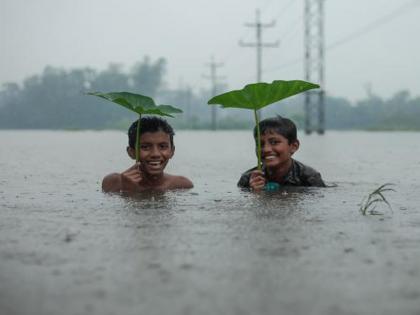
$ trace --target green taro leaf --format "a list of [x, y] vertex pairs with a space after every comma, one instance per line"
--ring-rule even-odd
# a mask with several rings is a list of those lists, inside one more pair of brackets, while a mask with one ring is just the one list
[[277, 80], [270, 83], [256, 83], [247, 85], [241, 90], [235, 90], [214, 97], [208, 101], [208, 105], [222, 105], [222, 107], [226, 108], [230, 107], [235, 108], [250, 109], [254, 111], [255, 123], [257, 131], [257, 154], [258, 162], [257, 166], [260, 171], [261, 169], [261, 144], [259, 123], [258, 110], [266, 106], [292, 96], [315, 88], [319, 88], [319, 85], [304, 81], [298, 80], [289, 81]]
[[228, 107], [258, 110], [268, 105], [289, 97], [306, 91], [312, 89], [319, 88], [319, 85], [304, 81], [298, 80], [287, 81], [277, 80], [270, 83], [256, 83], [247, 85], [241, 90], [234, 90], [211, 98], [208, 102], [209, 105], [219, 104], [226, 108]]
[[126, 92], [113, 92], [107, 93], [95, 92], [91, 92], [87, 94], [97, 96], [120, 105], [128, 109], [141, 115], [145, 114], [163, 116], [174, 117], [170, 114], [182, 113], [182, 110], [169, 105], [156, 105], [153, 99], [147, 96]]
[[89, 92], [88, 95], [96, 96], [115, 103], [124, 107], [130, 110], [139, 114], [139, 118], [137, 122], [137, 130], [135, 148], [136, 162], [139, 162], [139, 158], [140, 138], [139, 134], [140, 130], [141, 115], [145, 114], [163, 116], [174, 117], [170, 114], [178, 113], [182, 113], [182, 110], [169, 105], [159, 105], [157, 106], [152, 98], [138, 94], [131, 93], [127, 92], [112, 92], [108, 93], [96, 92]]

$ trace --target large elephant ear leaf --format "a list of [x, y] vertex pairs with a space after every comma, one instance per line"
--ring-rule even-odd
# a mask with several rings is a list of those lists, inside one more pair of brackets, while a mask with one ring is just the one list
[[235, 108], [250, 109], [254, 111], [254, 115], [257, 134], [257, 154], [258, 162], [257, 166], [260, 171], [261, 169], [261, 144], [258, 113], [258, 110], [266, 106], [292, 96], [315, 88], [319, 88], [319, 85], [304, 81], [299, 80], [287, 81], [278, 80], [271, 83], [256, 83], [247, 85], [241, 90], [235, 90], [215, 96], [208, 101], [208, 105], [221, 105], [226, 108], [230, 107]]
[[127, 92], [113, 92], [107, 93], [95, 92], [91, 92], [87, 95], [94, 95], [115, 103], [141, 115], [146, 114], [174, 117], [170, 114], [176, 113], [180, 113], [183, 111], [173, 106], [167, 105], [161, 105], [157, 106], [152, 98], [143, 95]]
[[182, 113], [182, 110], [177, 108], [170, 105], [158, 105], [153, 108], [149, 108], [145, 110], [145, 114], [153, 114], [155, 115], [172, 117], [174, 116], [171, 114]]
[[107, 100], [122, 106], [130, 110], [139, 114], [139, 118], [137, 122], [137, 129], [135, 147], [136, 161], [139, 162], [140, 141], [140, 137], [139, 133], [141, 129], [141, 116], [144, 114], [174, 117], [170, 114], [176, 113], [180, 113], [183, 111], [179, 109], [170, 105], [161, 105], [157, 106], [152, 98], [143, 95], [126, 92], [112, 92], [108, 93], [96, 92], [91, 92], [86, 94], [99, 97]]
[[240, 108], [258, 110], [266, 106], [284, 99], [311, 89], [319, 88], [319, 85], [304, 81], [298, 80], [286, 81], [278, 80], [271, 83], [256, 83], [247, 85], [241, 90], [235, 90], [214, 97], [207, 102], [211, 105], [218, 104], [227, 107]]
[[174, 107], [170, 105], [165, 105], [161, 104], [163, 105], [158, 105], [157, 108], [163, 113], [168, 116], [173, 117], [171, 114], [173, 114], [182, 113], [183, 111], [181, 109]]

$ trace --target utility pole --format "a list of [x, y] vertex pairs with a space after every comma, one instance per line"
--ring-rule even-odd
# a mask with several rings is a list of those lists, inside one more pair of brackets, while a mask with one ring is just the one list
[[192, 95], [191, 88], [190, 86], [186, 86], [185, 94], [186, 104], [186, 114], [187, 120], [188, 122], [187, 127], [191, 129], [193, 128], [192, 124], [192, 120], [191, 103]]
[[[262, 29], [269, 27], [274, 27], [275, 23], [274, 19], [271, 23], [264, 24], [260, 22], [260, 12], [258, 8], [256, 11], [256, 23], [245, 23], [245, 26], [252, 27], [256, 27], [256, 43], [244, 43], [241, 39], [238, 44], [243, 47], [256, 47], [257, 67], [256, 78], [257, 76], [257, 82], [262, 82], [262, 48], [264, 47], [271, 48], [278, 47], [279, 41], [272, 43], [262, 43]], [[261, 110], [259, 110], [259, 116], [261, 116]]]
[[[304, 55], [305, 63], [305, 80], [312, 82], [317, 83], [321, 86], [320, 90], [314, 91], [309, 91], [305, 93], [305, 133], [309, 134], [316, 129], [319, 135], [325, 133], [325, 81], [324, 26], [324, 0], [305, 0], [304, 13], [304, 24], [305, 30], [304, 35], [305, 51]], [[313, 121], [317, 121], [316, 125]]]
[[[212, 55], [210, 63], [205, 64], [210, 67], [210, 76], [204, 75], [204, 77], [210, 80], [211, 84], [211, 89], [212, 97], [216, 96], [218, 83], [217, 82], [218, 79], [222, 79], [224, 77], [218, 76], [217, 77], [216, 71], [217, 73], [217, 68], [223, 66], [223, 63], [217, 63], [214, 61], [214, 57]], [[215, 106], [211, 106], [211, 129], [216, 131], [217, 127], [217, 107]]]

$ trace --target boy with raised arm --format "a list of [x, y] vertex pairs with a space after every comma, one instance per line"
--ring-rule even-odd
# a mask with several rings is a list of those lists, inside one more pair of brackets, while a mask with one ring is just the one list
[[[139, 161], [122, 173], [113, 173], [105, 176], [102, 182], [102, 188], [104, 192], [140, 192], [148, 190], [155, 190], [160, 191], [176, 189], [186, 189], [194, 187], [192, 183], [187, 177], [168, 174], [164, 172], [165, 167], [174, 154], [175, 148], [173, 140], [174, 132], [172, 127], [168, 124], [166, 120], [153, 116], [142, 117], [140, 123], [140, 138]], [[127, 148], [127, 153], [132, 159], [136, 158], [135, 146], [137, 129], [137, 120], [130, 127], [128, 131], [129, 146]]]
[[[262, 172], [255, 167], [243, 173], [238, 183], [238, 187], [249, 188], [254, 191], [261, 191], [267, 182], [274, 182], [281, 185], [298, 186], [313, 186], [324, 187], [326, 186], [321, 177], [320, 173], [312, 168], [291, 158], [298, 149], [300, 144], [297, 138], [297, 132], [295, 124], [289, 119], [279, 116], [265, 119], [260, 122], [261, 138], [261, 156], [263, 165]], [[254, 140], [257, 136], [256, 127], [254, 130]]]

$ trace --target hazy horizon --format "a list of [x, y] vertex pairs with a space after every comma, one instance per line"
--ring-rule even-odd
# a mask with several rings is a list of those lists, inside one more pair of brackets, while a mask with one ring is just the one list
[[[218, 75], [225, 76], [224, 82], [232, 89], [256, 80], [255, 49], [239, 47], [238, 43], [241, 39], [246, 42], [255, 42], [255, 29], [243, 25], [255, 22], [255, 9], [260, 8], [262, 23], [276, 22], [275, 27], [263, 29], [263, 41], [271, 43], [280, 40], [279, 48], [268, 48], [263, 50], [263, 81], [271, 81], [275, 79], [303, 79], [303, 0], [220, 1], [184, 0], [176, 2], [157, 0], [153, 1], [117, 0], [102, 1], [96, 0], [83, 1], [43, 0], [31, 2], [20, 0], [0, 0], [0, 38], [2, 45], [0, 52], [0, 85], [9, 82], [21, 83], [24, 78], [41, 73], [46, 65], [68, 69], [84, 67], [92, 67], [99, 70], [105, 69], [109, 63], [119, 63], [128, 68], [148, 55], [152, 60], [162, 57], [167, 60], [166, 84], [172, 88], [190, 85], [193, 89], [208, 88], [211, 83], [202, 75], [209, 75], [208, 63], [212, 54], [217, 62], [223, 62], [224, 66], [218, 68]], [[383, 97], [388, 97], [405, 88], [413, 95], [420, 95], [420, 86], [418, 82], [420, 45], [415, 39], [420, 28], [420, 0], [409, 1], [381, 0], [343, 2], [325, 0], [326, 82], [326, 90], [331, 95], [344, 97], [354, 100], [365, 97], [368, 90]]]

